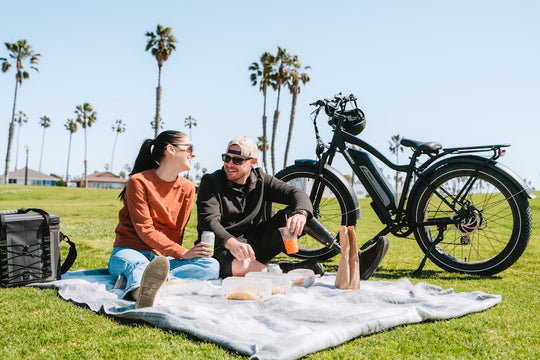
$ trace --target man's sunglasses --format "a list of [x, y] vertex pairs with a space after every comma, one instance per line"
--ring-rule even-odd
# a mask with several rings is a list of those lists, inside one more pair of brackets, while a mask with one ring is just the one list
[[194, 149], [194, 148], [193, 144], [171, 144], [176, 147], [179, 146], [189, 146], [187, 147], [189, 148], [185, 149], [191, 153], [193, 153]]
[[233, 164], [238, 165], [242, 165], [245, 161], [253, 159], [250, 157], [246, 158], [238, 157], [232, 157], [226, 154], [222, 154], [222, 160], [226, 163], [230, 162], [231, 160]]

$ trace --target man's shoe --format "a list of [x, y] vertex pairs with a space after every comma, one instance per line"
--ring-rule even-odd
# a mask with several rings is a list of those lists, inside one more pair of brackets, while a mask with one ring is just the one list
[[142, 276], [140, 290], [136, 305], [136, 309], [154, 306], [155, 299], [158, 292], [162, 285], [166, 282], [169, 272], [169, 261], [166, 257], [160, 256], [153, 259], [146, 268]]
[[316, 274], [320, 275], [320, 276], [324, 275], [324, 269], [323, 265], [319, 262], [309, 259], [299, 262], [294, 262], [286, 260], [278, 261], [278, 264], [281, 269], [283, 273], [287, 273], [292, 270], [299, 269], [310, 269]]
[[360, 280], [368, 280], [373, 274], [384, 257], [388, 249], [389, 245], [389, 239], [383, 236], [380, 236], [377, 241], [376, 244], [365, 251], [359, 252], [360, 274]]

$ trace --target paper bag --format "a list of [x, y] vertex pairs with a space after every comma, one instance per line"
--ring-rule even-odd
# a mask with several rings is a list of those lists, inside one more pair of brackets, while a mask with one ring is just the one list
[[353, 226], [346, 227], [341, 225], [339, 234], [341, 250], [341, 257], [335, 281], [335, 287], [341, 289], [360, 289], [360, 281], [359, 260], [356, 241], [356, 238]]

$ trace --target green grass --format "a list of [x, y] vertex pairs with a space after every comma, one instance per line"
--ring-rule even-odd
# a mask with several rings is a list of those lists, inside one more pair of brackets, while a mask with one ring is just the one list
[[[391, 238], [390, 249], [379, 270], [372, 279], [393, 281], [406, 276], [414, 283], [422, 281], [460, 292], [477, 290], [502, 295], [502, 303], [486, 311], [447, 321], [439, 321], [399, 327], [370, 336], [360, 337], [340, 346], [309, 355], [309, 359], [529, 359], [540, 358], [540, 327], [539, 284], [538, 280], [540, 247], [540, 198], [530, 201], [533, 214], [533, 233], [528, 248], [520, 259], [509, 269], [493, 277], [479, 277], [447, 273], [428, 262], [421, 277], [415, 279], [411, 274], [417, 267], [423, 255], [414, 240]], [[170, 359], [230, 359], [242, 357], [236, 353], [178, 332], [164, 330], [141, 323], [120, 321], [60, 299], [54, 290], [23, 288], [0, 289], [0, 359], [120, 359], [129, 358]], [[106, 267], [112, 246], [120, 203], [117, 199], [118, 191], [85, 189], [0, 186], [0, 210], [24, 207], [38, 207], [61, 216], [61, 230], [77, 243], [79, 255], [72, 270]], [[371, 211], [367, 201], [361, 201], [363, 218], [356, 229], [361, 244], [380, 230], [381, 226]], [[194, 212], [187, 229], [188, 247], [195, 237], [196, 216]], [[325, 263], [327, 270], [336, 271], [339, 257]], [[67, 249], [65, 245], [61, 247], [64, 254]]]

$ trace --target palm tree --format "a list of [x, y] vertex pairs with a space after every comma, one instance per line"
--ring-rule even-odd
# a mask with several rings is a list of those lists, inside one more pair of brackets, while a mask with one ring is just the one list
[[271, 75], [274, 85], [274, 89], [277, 90], [277, 97], [276, 108], [274, 114], [272, 126], [271, 147], [270, 146], [271, 156], [272, 174], [275, 174], [275, 141], [276, 137], [279, 114], [279, 106], [281, 87], [286, 83], [289, 73], [287, 65], [289, 56], [285, 49], [278, 47], [278, 51], [275, 57], [275, 64], [274, 71]]
[[[192, 133], [192, 127], [198, 126], [197, 125], [197, 120], [190, 115], [189, 116], [185, 118], [185, 126], [189, 128], [189, 136], [192, 142], [193, 142]], [[187, 179], [189, 179], [189, 169], [186, 176]]]
[[[22, 84], [23, 79], [29, 79], [29, 73], [24, 70], [24, 63], [27, 59], [31, 69], [38, 71], [37, 65], [39, 61], [40, 54], [34, 52], [33, 50], [26, 40], [20, 40], [15, 43], [4, 43], [10, 53], [9, 56], [16, 65], [16, 84], [15, 88], [12, 115], [9, 127], [8, 136], [8, 144], [6, 156], [6, 163], [4, 176], [5, 178], [5, 182], [7, 185], [9, 178], [9, 167], [15, 122], [16, 101], [17, 99], [18, 86]], [[2, 71], [5, 72], [11, 67], [11, 63], [6, 59], [2, 59]]]
[[87, 127], [91, 127], [96, 120], [97, 115], [89, 103], [83, 103], [85, 104], [76, 106], [75, 115], [76, 113], [76, 121], [83, 127], [85, 140], [84, 161], [84, 188], [87, 188], [88, 183], [87, 180], [87, 130], [86, 132]]
[[[389, 145], [389, 149], [392, 153], [396, 154], [396, 164], [400, 163], [399, 162], [399, 151], [404, 152], [403, 147], [400, 142], [402, 138], [401, 138], [399, 134], [392, 136], [391, 140], [389, 141], [390, 147]], [[396, 171], [395, 180], [395, 185], [396, 197], [398, 193], [398, 185], [402, 180], [400, 176], [399, 178], [399, 173], [400, 172]]]
[[159, 134], [161, 121], [160, 114], [161, 90], [161, 72], [163, 64], [171, 54], [173, 50], [176, 50], [175, 44], [177, 41], [175, 37], [172, 33], [172, 28], [163, 26], [158, 24], [156, 29], [156, 33], [151, 32], [147, 32], [146, 35], [149, 38], [146, 47], [146, 51], [151, 50], [152, 55], [156, 58], [158, 65], [159, 72], [158, 73], [158, 85], [156, 89], [156, 114], [153, 124], [155, 131], [155, 137]]
[[20, 129], [23, 124], [28, 122], [28, 119], [25, 113], [21, 111], [19, 111], [16, 116], [15, 121], [18, 125], [17, 132], [16, 149], [16, 153], [15, 170], [19, 169], [18, 168], [19, 145], [19, 141]]
[[44, 146], [45, 132], [46, 128], [50, 127], [50, 123], [51, 121], [49, 117], [48, 116], [44, 116], [40, 118], [40, 120], [39, 124], [43, 127], [42, 142], [39, 167], [39, 172], [41, 172], [42, 164], [42, 159], [44, 150]]
[[[268, 151], [269, 146], [267, 142], [263, 141], [263, 136], [259, 136], [257, 139], [257, 144], [258, 150], [264, 153], [266, 151]], [[266, 169], [265, 170], [266, 172]]]
[[[298, 73], [298, 72], [302, 67], [297, 55], [293, 55], [295, 56], [289, 58], [289, 66], [291, 67], [290, 74], [289, 79], [288, 77], [287, 85], [292, 95], [292, 99], [291, 112], [288, 133], [287, 140], [284, 157], [284, 169], [287, 165], [287, 160], [292, 134], [294, 124], [296, 103], [297, 103], [297, 97], [300, 91], [300, 81], [304, 85], [311, 80], [308, 74], [304, 72]], [[302, 69], [311, 69], [307, 66]]]
[[115, 150], [116, 145], [118, 136], [121, 133], [125, 133], [126, 129], [125, 125], [121, 119], [117, 119], [113, 125], [112, 126], [112, 131], [116, 133], [111, 156], [111, 160], [110, 171], [113, 172], [113, 162]]
[[189, 116], [185, 118], [184, 125], [189, 128], [189, 136], [192, 141], [193, 141], [192, 136], [192, 127], [196, 127], [197, 125], [197, 120], [190, 115]]
[[71, 146], [72, 134], [76, 132], [78, 127], [76, 121], [72, 119], [68, 119], [66, 123], [64, 124], [66, 131], [67, 129], [70, 133], [69, 139], [68, 154], [67, 160], [66, 175], [66, 185], [68, 184], [69, 176], [69, 168], [70, 156]]
[[263, 155], [263, 165], [266, 173], [268, 172], [267, 163], [266, 152], [268, 148], [267, 141], [267, 118], [266, 114], [267, 94], [268, 85], [272, 86], [272, 80], [271, 75], [273, 66], [275, 63], [275, 57], [268, 52], [264, 52], [260, 58], [260, 63], [253, 62], [249, 68], [252, 72], [250, 75], [250, 79], [253, 87], [259, 84], [259, 89], [263, 94], [263, 107], [262, 126], [263, 132], [261, 137], [258, 137], [261, 144], [259, 147]]

